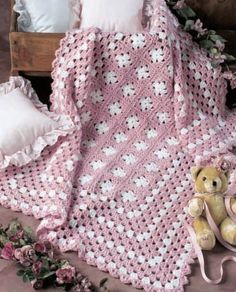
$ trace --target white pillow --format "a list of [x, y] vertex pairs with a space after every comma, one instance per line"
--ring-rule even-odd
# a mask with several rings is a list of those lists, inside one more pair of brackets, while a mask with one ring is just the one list
[[81, 0], [81, 19], [80, 28], [84, 28], [97, 27], [106, 32], [112, 31], [121, 32], [131, 33], [135, 33], [139, 32], [143, 30], [142, 22], [143, 20], [143, 16], [144, 0]]
[[14, 10], [20, 15], [17, 20], [18, 24], [18, 31], [29, 32], [36, 32], [59, 33], [63, 33], [70, 29], [71, 26], [73, 26], [73, 23], [77, 21], [77, 17], [74, 2], [77, 1], [79, 6], [79, 0], [15, 0]]
[[[11, 77], [10, 82], [0, 85], [0, 169], [5, 168], [11, 164], [18, 166], [22, 166], [39, 157], [42, 151], [46, 146], [55, 144], [60, 136], [65, 136], [73, 131], [74, 126], [71, 120], [68, 116], [58, 115], [49, 111], [46, 106], [39, 101], [29, 82], [20, 77]], [[13, 89], [15, 85], [17, 87]]]

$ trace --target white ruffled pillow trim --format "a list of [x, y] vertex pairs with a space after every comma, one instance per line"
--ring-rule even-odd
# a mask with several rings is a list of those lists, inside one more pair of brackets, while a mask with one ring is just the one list
[[31, 144], [23, 148], [19, 151], [10, 156], [0, 154], [0, 169], [3, 169], [7, 167], [12, 164], [18, 166], [22, 166], [28, 164], [30, 161], [38, 159], [40, 157], [41, 153], [46, 146], [52, 146], [58, 141], [59, 137], [69, 135], [67, 134], [72, 133], [75, 127], [72, 121], [69, 116], [65, 115], [59, 115], [49, 111], [46, 105], [41, 103], [38, 98], [36, 93], [32, 87], [30, 82], [22, 77], [10, 77], [9, 82], [4, 83], [0, 85], [0, 94], [6, 94], [10, 92], [16, 88], [20, 88], [25, 95], [32, 101], [34, 105], [39, 111], [43, 113], [56, 122], [58, 126], [54, 130], [47, 132], [42, 136], [37, 137], [35, 141]]
[[70, 1], [70, 5], [72, 10], [73, 16], [72, 28], [79, 28], [81, 20], [81, 5], [80, 0], [68, 0]]
[[27, 31], [29, 30], [34, 31], [34, 28], [30, 26], [32, 26], [31, 18], [22, 0], [15, 0], [15, 5], [13, 6], [13, 10], [17, 13], [19, 14], [17, 21], [18, 31], [22, 32]]

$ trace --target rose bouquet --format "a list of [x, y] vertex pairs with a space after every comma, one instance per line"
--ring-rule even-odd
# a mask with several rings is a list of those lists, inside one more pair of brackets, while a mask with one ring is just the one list
[[[97, 291], [90, 281], [78, 271], [66, 260], [58, 258], [59, 254], [57, 250], [52, 246], [50, 242], [42, 242], [35, 240], [32, 230], [28, 227], [24, 228], [15, 218], [6, 229], [0, 224], [0, 259], [9, 260], [14, 261], [20, 265], [20, 269], [17, 273], [18, 276], [21, 276], [24, 282], [30, 282], [35, 290], [46, 288], [50, 286], [63, 288], [65, 291], [84, 292]], [[108, 288], [106, 286], [107, 279], [103, 279], [100, 284], [100, 291], [108, 292]]]

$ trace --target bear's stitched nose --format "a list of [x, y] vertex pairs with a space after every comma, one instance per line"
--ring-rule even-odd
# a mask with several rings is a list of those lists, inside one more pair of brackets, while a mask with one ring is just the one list
[[217, 182], [216, 181], [212, 181], [214, 182], [212, 183], [215, 188], [217, 186]]

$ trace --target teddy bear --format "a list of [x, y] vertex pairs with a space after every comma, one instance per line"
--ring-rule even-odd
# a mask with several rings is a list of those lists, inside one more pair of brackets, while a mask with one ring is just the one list
[[[232, 245], [236, 245], [236, 225], [227, 213], [224, 200], [224, 194], [227, 192], [230, 172], [229, 167], [227, 167], [227, 162], [221, 161], [219, 166], [211, 166], [201, 167], [196, 166], [191, 169], [192, 178], [195, 184], [195, 189], [197, 193], [194, 196], [189, 202], [188, 209], [190, 216], [194, 217], [193, 226], [198, 244], [202, 250], [212, 250], [214, 247], [216, 242], [215, 235], [206, 218], [206, 214], [204, 206], [207, 205], [212, 218], [218, 227], [222, 237], [228, 243]], [[234, 214], [236, 214], [236, 199], [231, 197], [230, 203], [231, 209]]]

